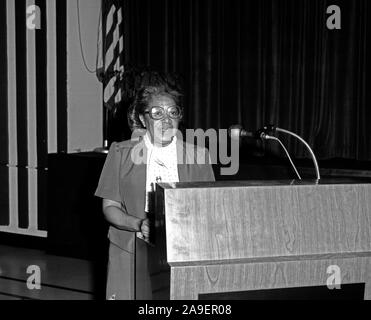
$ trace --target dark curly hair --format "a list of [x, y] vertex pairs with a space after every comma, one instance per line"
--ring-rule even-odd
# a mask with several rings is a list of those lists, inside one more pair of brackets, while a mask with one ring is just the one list
[[165, 95], [172, 98], [178, 106], [180, 106], [183, 110], [183, 94], [179, 82], [179, 78], [175, 75], [167, 74], [163, 74], [156, 71], [147, 70], [140, 73], [136, 82], [135, 95], [133, 101], [128, 109], [127, 116], [129, 126], [132, 131], [139, 129], [143, 129], [143, 126], [139, 118], [139, 115], [143, 114], [153, 96]]

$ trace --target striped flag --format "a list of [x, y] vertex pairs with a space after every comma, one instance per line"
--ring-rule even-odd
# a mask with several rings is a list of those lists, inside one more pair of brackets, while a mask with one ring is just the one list
[[122, 93], [120, 84], [120, 80], [124, 71], [124, 53], [123, 14], [123, 6], [120, 0], [102, 0], [102, 22], [100, 26], [98, 45], [97, 78], [103, 83], [104, 91], [104, 105], [110, 110], [115, 110], [115, 108], [122, 100]]

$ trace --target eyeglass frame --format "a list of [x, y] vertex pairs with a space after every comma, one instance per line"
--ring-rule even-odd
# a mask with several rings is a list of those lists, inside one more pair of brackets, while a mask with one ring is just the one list
[[[163, 120], [166, 116], [167, 115], [170, 119], [177, 120], [181, 120], [183, 116], [183, 110], [180, 106], [176, 105], [170, 105], [172, 106], [168, 106], [165, 110], [165, 108], [161, 106], [151, 106], [149, 111], [144, 111], [143, 114], [149, 114], [149, 117], [153, 120]], [[153, 118], [151, 111], [154, 108], [161, 108], [165, 112], [163, 117], [159, 119], [157, 119]], [[178, 108], [180, 112], [180, 116], [176, 118], [172, 117], [168, 112], [168, 109], [172, 107], [176, 107]]]

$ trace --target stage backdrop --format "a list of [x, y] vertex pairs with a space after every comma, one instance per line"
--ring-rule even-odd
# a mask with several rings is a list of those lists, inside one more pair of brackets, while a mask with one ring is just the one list
[[[227, 128], [234, 123], [243, 123], [250, 131], [270, 123], [296, 132], [309, 142], [320, 159], [339, 157], [371, 161], [371, 89], [371, 49], [371, 3], [367, 0], [300, 0], [188, 0], [123, 0], [124, 7], [126, 62], [136, 65], [148, 65], [169, 71], [176, 71], [184, 76], [187, 102], [186, 121], [189, 127], [211, 128]], [[329, 30], [325, 24], [330, 15], [325, 12], [330, 5], [338, 5], [341, 11], [341, 30]], [[301, 145], [294, 141], [289, 141], [291, 153], [297, 157], [308, 156]]]

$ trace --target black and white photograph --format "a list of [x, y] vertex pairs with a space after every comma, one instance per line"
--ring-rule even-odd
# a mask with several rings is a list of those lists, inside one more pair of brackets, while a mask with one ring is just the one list
[[371, 1], [365, 0], [0, 0], [0, 221], [0, 300], [56, 300], [125, 301], [138, 319], [179, 319], [192, 317], [230, 319], [243, 305], [236, 301], [299, 300], [371, 300]]

